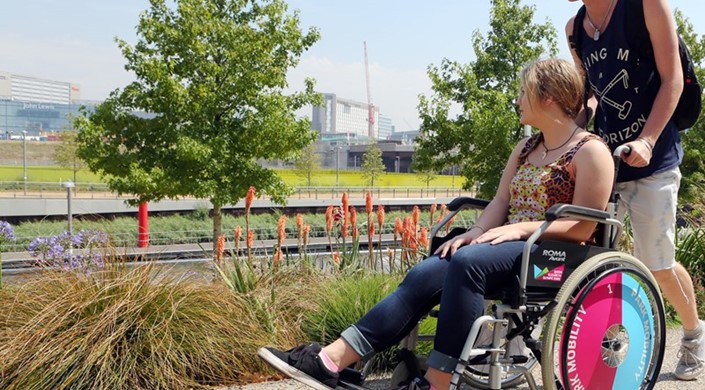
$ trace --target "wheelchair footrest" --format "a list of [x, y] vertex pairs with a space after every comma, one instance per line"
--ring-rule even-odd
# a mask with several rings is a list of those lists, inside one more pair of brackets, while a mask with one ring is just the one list
[[[529, 357], [522, 355], [514, 355], [506, 358], [500, 358], [499, 361], [502, 364], [515, 364], [515, 365], [528, 363]], [[473, 361], [469, 362], [469, 366], [478, 365], [485, 365], [490, 364], [490, 357], [485, 358], [477, 361]]]

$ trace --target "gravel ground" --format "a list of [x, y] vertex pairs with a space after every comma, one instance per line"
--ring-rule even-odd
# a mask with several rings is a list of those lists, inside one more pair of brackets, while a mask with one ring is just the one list
[[[659, 379], [653, 390], [701, 390], [705, 389], [705, 376], [695, 381], [687, 382], [677, 380], [673, 374], [677, 360], [677, 354], [680, 343], [681, 332], [680, 328], [676, 329], [669, 329], [667, 333], [665, 356]], [[220, 390], [310, 390], [307, 386], [300, 384], [293, 380], [283, 380], [285, 381], [258, 383], [241, 386], [234, 386], [222, 389]], [[383, 390], [387, 389], [389, 385], [388, 378], [384, 378], [367, 381], [367, 386], [373, 390]], [[537, 367], [534, 371], [534, 375], [539, 385], [539, 389], [542, 389], [540, 369]], [[523, 385], [515, 389], [519, 390], [528, 390], [529, 386]], [[474, 389], [466, 385], [463, 389]]]

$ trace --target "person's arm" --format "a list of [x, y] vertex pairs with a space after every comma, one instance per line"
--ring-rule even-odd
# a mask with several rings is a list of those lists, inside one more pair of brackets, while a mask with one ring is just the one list
[[644, 125], [642, 132], [639, 137], [651, 145], [651, 149], [641, 141], [633, 141], [629, 143], [632, 153], [624, 159], [629, 165], [638, 166], [646, 166], [650, 162], [651, 152], [661, 133], [672, 116], [683, 88], [683, 77], [678, 48], [678, 40], [671, 10], [666, 0], [643, 0], [645, 20], [654, 52], [656, 65], [661, 81], [660, 87], [653, 104], [652, 109]]
[[[614, 166], [611, 154], [605, 144], [598, 140], [590, 140], [579, 149], [573, 159], [573, 164], [575, 175], [575, 190], [571, 204], [605, 211], [613, 183], [614, 171]], [[565, 241], [583, 242], [589, 239], [595, 227], [596, 222], [568, 219], [561, 219], [551, 224], [541, 237], [543, 239], [553, 239]], [[474, 240], [475, 243], [488, 242], [495, 244], [506, 241], [525, 240], [539, 228], [543, 221], [535, 221], [533, 222], [523, 222], [496, 227]]]
[[566, 37], [570, 50], [571, 55], [575, 64], [586, 83], [585, 88], [589, 89], [589, 96], [587, 104], [589, 112], [585, 112], [584, 105], [574, 121], [581, 127], [587, 129], [589, 119], [596, 110], [597, 106], [597, 100], [586, 78], [586, 72], [580, 56], [571, 45], [571, 36], [573, 33], [573, 29], [575, 17], [569, 18], [569, 20], [565, 28]]
[[452, 256], [459, 247], [470, 243], [483, 234], [493, 228], [503, 225], [506, 221], [508, 213], [509, 197], [509, 190], [511, 181], [514, 176], [519, 165], [519, 156], [526, 143], [528, 137], [518, 143], [512, 152], [504, 168], [496, 194], [477, 219], [472, 228], [465, 233], [445, 243], [438, 248], [435, 253], [444, 258], [448, 255]]

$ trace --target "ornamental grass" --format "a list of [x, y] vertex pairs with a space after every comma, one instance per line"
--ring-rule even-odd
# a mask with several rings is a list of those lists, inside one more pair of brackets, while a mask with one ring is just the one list
[[[250, 295], [235, 294], [219, 280], [211, 281], [196, 273], [182, 274], [148, 265], [130, 268], [111, 264], [105, 270], [88, 275], [71, 272], [45, 271], [22, 284], [6, 285], [0, 291], [0, 389], [201, 389], [252, 381], [252, 374], [268, 372], [256, 356], [256, 349], [266, 344], [291, 345], [302, 338], [299, 322], [301, 313], [308, 309], [309, 301], [295, 298], [308, 295], [306, 289], [318, 283], [302, 280], [300, 275], [283, 275], [261, 283]], [[276, 295], [272, 284], [277, 283]]]

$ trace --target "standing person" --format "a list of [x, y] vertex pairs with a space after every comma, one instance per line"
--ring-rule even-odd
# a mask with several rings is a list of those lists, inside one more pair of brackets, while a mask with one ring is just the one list
[[[627, 163], [619, 169], [616, 188], [620, 195], [620, 210], [629, 214], [634, 240], [634, 253], [652, 272], [667, 300], [673, 305], [683, 324], [683, 339], [675, 375], [682, 380], [693, 380], [702, 372], [705, 359], [705, 325], [698, 317], [692, 279], [684, 267], [675, 261], [675, 230], [677, 198], [681, 175], [679, 169], [683, 154], [678, 129], [672, 117], [683, 87], [683, 76], [680, 61], [675, 23], [667, 0], [643, 0], [643, 12], [653, 51], [650, 57], [643, 55], [630, 44], [625, 26], [635, 13], [629, 11], [634, 1], [624, 0], [583, 0], [586, 12], [581, 26], [574, 30], [575, 16], [567, 22], [566, 31], [576, 65], [586, 73], [591, 95], [588, 104], [595, 116], [596, 131], [613, 149], [623, 144], [630, 146], [632, 152], [622, 159]], [[580, 37], [573, 37], [573, 31], [579, 31]], [[576, 42], [581, 42], [576, 53]]]
[[[583, 79], [572, 63], [562, 60], [550, 59], [529, 64], [521, 74], [522, 91], [518, 99], [521, 123], [537, 127], [540, 132], [519, 142], [508, 159], [496, 195], [467, 232], [443, 244], [435, 253], [412, 268], [397, 289], [376, 305], [355, 324], [344, 331], [339, 339], [322, 348], [317, 344], [305, 344], [285, 352], [269, 347], [259, 349], [258, 355], [279, 371], [316, 389], [324, 390], [335, 387], [338, 381], [338, 372], [353, 363], [367, 358], [396, 344], [409, 333], [423, 316], [440, 303], [440, 310], [433, 351], [427, 361], [429, 368], [424, 378], [419, 378], [403, 388], [422, 390], [448, 388], [451, 375], [473, 322], [484, 313], [484, 297], [512, 283], [518, 273], [525, 241], [543, 222], [546, 210], [556, 203], [568, 203], [598, 209], [605, 209], [612, 187], [614, 165], [609, 150], [601, 139], [578, 126], [574, 120], [580, 110], [584, 88]], [[560, 219], [550, 226], [542, 238], [583, 242], [589, 240], [595, 229], [595, 222]]]

